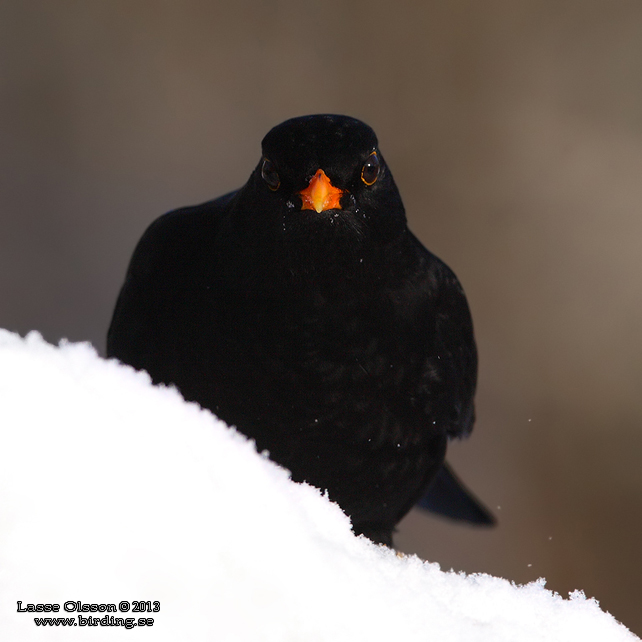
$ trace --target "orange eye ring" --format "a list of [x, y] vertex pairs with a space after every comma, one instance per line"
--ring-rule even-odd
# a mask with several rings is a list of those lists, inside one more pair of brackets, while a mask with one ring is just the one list
[[275, 191], [279, 188], [280, 184], [280, 178], [273, 163], [268, 159], [264, 158], [262, 163], [261, 170], [261, 175], [263, 179], [266, 183], [271, 191]]
[[379, 176], [381, 168], [381, 163], [376, 151], [373, 151], [364, 164], [361, 173], [361, 179], [368, 187], [375, 183]]

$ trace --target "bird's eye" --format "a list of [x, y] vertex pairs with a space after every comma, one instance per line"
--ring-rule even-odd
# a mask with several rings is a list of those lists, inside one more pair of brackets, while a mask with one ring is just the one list
[[369, 186], [375, 183], [380, 173], [381, 164], [378, 156], [376, 152], [372, 152], [363, 166], [361, 173], [361, 178], [364, 183]]
[[280, 184], [280, 179], [278, 174], [275, 168], [273, 163], [268, 159], [264, 157], [261, 169], [261, 175], [263, 179], [267, 184], [271, 191], [275, 191], [279, 188]]

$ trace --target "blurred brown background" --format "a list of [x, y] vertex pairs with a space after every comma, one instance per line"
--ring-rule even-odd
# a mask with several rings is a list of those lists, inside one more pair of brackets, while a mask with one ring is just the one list
[[556, 592], [583, 589], [638, 634], [642, 634], [639, 548], [642, 532], [642, 251], [642, 4], [637, 0], [378, 1], [242, 0], [227, 3], [198, 0], [3, 0], [0, 11], [0, 326], [22, 333], [37, 328], [49, 339], [90, 340], [102, 351], [111, 313], [132, 249], [149, 222], [169, 209], [210, 199], [243, 184], [259, 158], [260, 140], [270, 127], [291, 116], [336, 111], [361, 118], [373, 126], [405, 200], [410, 223], [423, 242], [455, 269], [467, 292], [474, 317], [481, 361], [477, 427], [470, 441], [451, 447], [449, 460], [499, 517], [500, 525], [492, 531], [473, 530], [414, 513], [403, 522], [397, 541], [402, 549], [456, 570], [493, 573], [521, 583], [544, 576]]

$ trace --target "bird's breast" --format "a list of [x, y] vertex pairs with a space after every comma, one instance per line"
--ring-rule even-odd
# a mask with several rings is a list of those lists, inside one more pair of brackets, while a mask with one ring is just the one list
[[341, 306], [326, 305], [304, 306], [299, 303], [252, 303], [239, 315], [238, 301], [227, 314], [221, 305], [217, 317], [217, 355], [212, 365], [218, 372], [214, 379], [219, 380], [224, 406], [229, 407], [232, 423], [252, 405], [257, 434], [277, 430], [286, 433], [332, 436], [345, 441], [368, 441], [374, 449], [393, 442], [397, 448], [422, 438], [427, 423], [424, 409], [415, 403], [422, 369], [423, 347], [416, 328], [393, 327], [393, 319], [372, 304]]

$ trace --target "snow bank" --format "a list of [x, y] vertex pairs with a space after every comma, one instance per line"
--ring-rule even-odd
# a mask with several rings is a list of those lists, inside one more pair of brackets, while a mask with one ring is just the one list
[[[566, 600], [546, 590], [541, 581], [521, 587], [491, 576], [448, 573], [415, 557], [400, 557], [351, 534], [348, 518], [315, 489], [290, 482], [287, 473], [256, 453], [252, 443], [194, 404], [186, 404], [175, 390], [152, 386], [147, 375], [99, 358], [89, 344], [47, 345], [36, 332], [25, 338], [0, 330], [0, 638], [7, 641], [55, 640], [256, 641], [428, 640], [453, 641], [628, 641], [639, 639], [579, 593]], [[80, 612], [72, 603], [118, 605], [122, 602], [148, 601], [151, 612]], [[18, 612], [18, 600], [24, 610], [28, 604], [60, 604], [58, 613]], [[70, 626], [35, 625], [35, 617], [62, 617]], [[126, 618], [134, 618], [135, 630], [125, 628]]]

